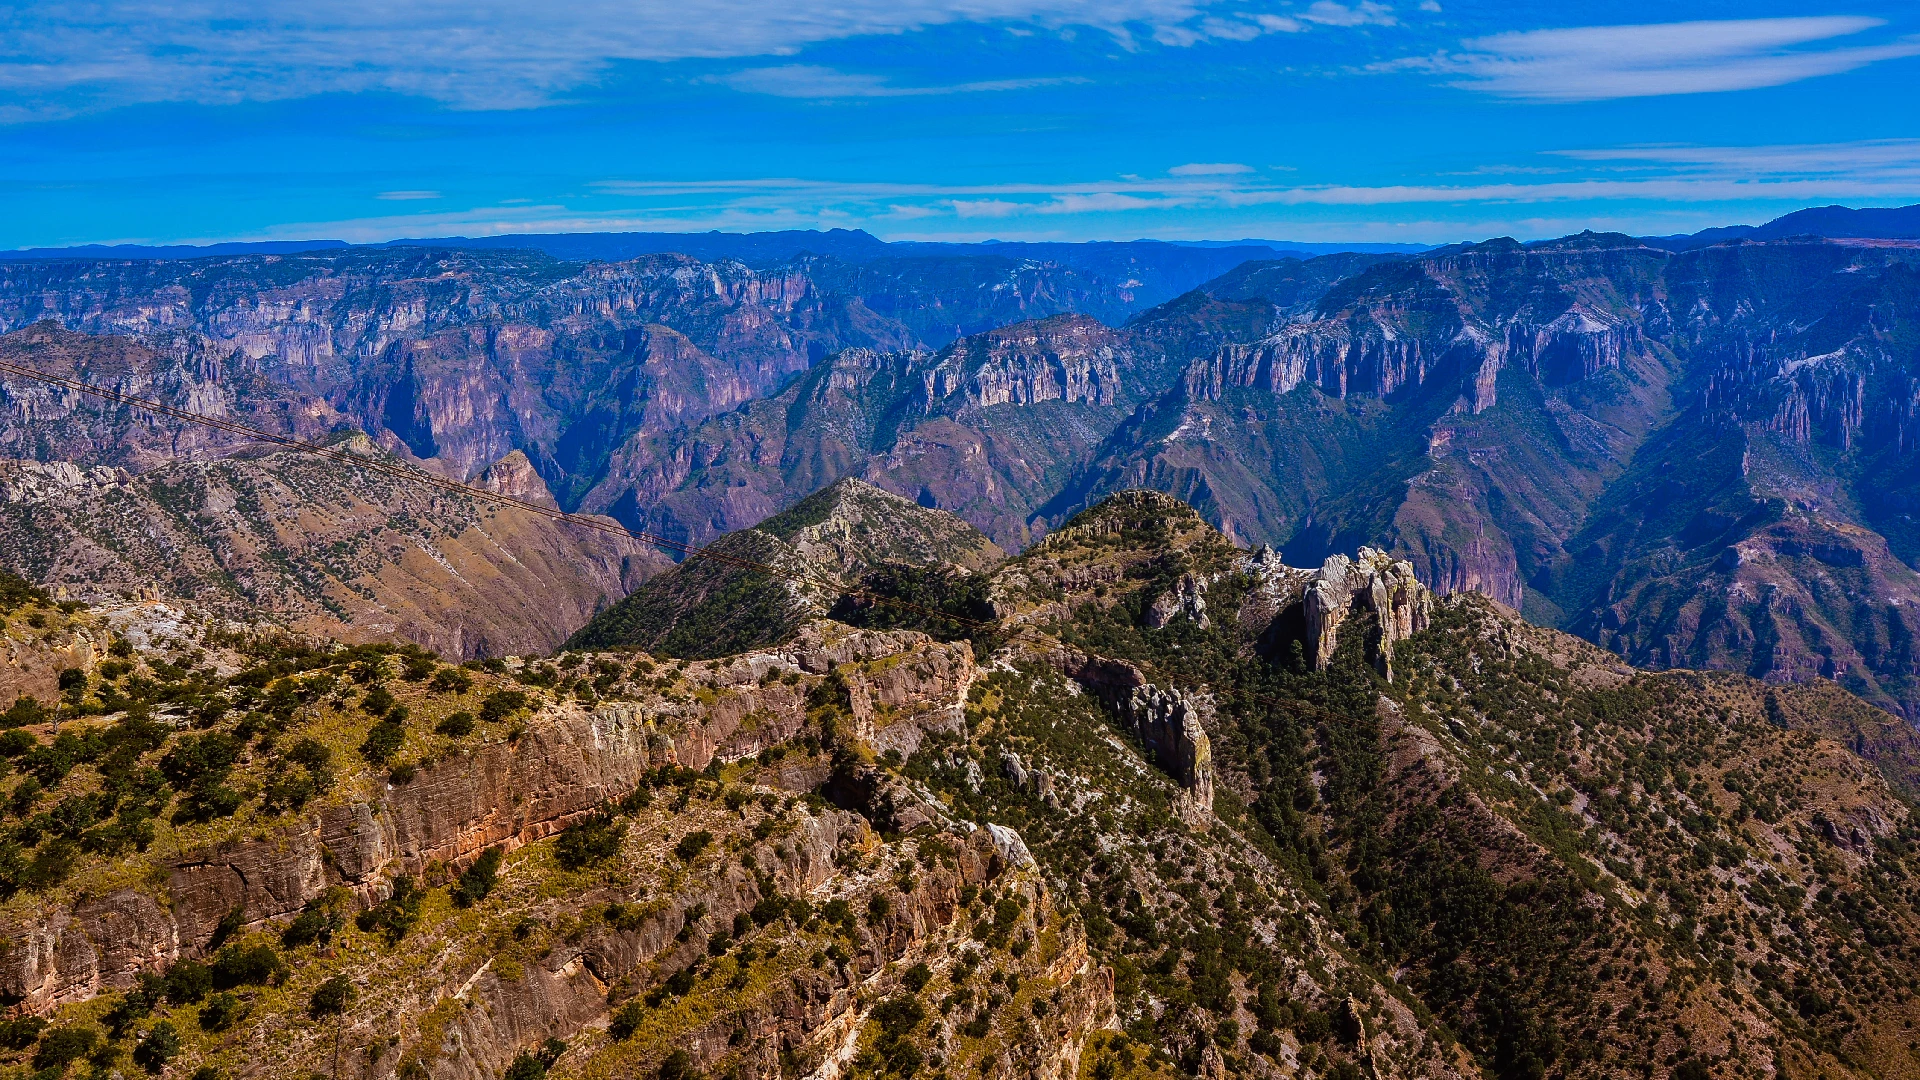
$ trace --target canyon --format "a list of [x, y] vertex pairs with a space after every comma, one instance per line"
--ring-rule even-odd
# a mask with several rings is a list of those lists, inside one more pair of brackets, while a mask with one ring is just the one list
[[[1498, 240], [1414, 254], [1351, 254], [1250, 261], [1149, 307], [1140, 258], [1116, 263], [976, 254], [852, 259], [776, 252], [753, 262], [652, 253], [622, 262], [569, 263], [535, 251], [384, 248], [170, 260], [34, 260], [0, 264], [0, 324], [10, 342], [65, 332], [166, 359], [176, 401], [228, 386], [226, 407], [309, 437], [350, 427], [399, 460], [465, 480], [520, 452], [556, 502], [694, 547], [743, 530], [846, 476], [964, 517], [1006, 551], [1022, 550], [1107, 493], [1143, 486], [1183, 497], [1238, 543], [1270, 545], [1298, 564], [1371, 545], [1408, 562], [1440, 594], [1471, 590], [1605, 646], [1641, 666], [1731, 669], [1780, 683], [1828, 678], [1908, 716], [1917, 715], [1911, 475], [1916, 249], [1912, 241], [1792, 236], [1721, 242], [1677, 244], [1593, 233], [1527, 244]], [[43, 392], [6, 381], [0, 450], [19, 460], [142, 469], [170, 454], [230, 451], [170, 427], [102, 417], [92, 436], [48, 414]], [[611, 578], [570, 611], [591, 615], [664, 563]]]

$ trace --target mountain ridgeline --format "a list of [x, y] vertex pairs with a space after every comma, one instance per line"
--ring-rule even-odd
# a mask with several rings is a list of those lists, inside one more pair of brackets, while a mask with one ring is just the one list
[[846, 480], [747, 532], [754, 555], [818, 591], [782, 591], [740, 623], [740, 567], [697, 558], [656, 577], [555, 657], [445, 664], [417, 646], [331, 646], [254, 633], [152, 602], [89, 609], [0, 577], [0, 618], [9, 648], [73, 665], [9, 710], [0, 835], [0, 988], [13, 1008], [0, 1030], [0, 1066], [52, 1077], [94, 1070], [225, 1077], [584, 1078], [1307, 1078], [1900, 1077], [1920, 1071], [1910, 1032], [1920, 1012], [1920, 735], [1829, 682], [1779, 687], [1736, 673], [1638, 672], [1592, 644], [1527, 622], [1474, 591], [1436, 598], [1406, 561], [1371, 547], [1293, 568], [1269, 548], [1243, 549], [1179, 499], [1144, 489], [1108, 496], [1010, 557], [957, 517]]
[[573, 650], [637, 647], [675, 657], [707, 659], [780, 644], [806, 621], [836, 614], [851, 621], [857, 608], [872, 608], [861, 622], [903, 618], [920, 627], [930, 617], [954, 633], [970, 617], [959, 612], [972, 600], [975, 619], [991, 617], [979, 588], [968, 586], [1004, 555], [984, 534], [953, 514], [926, 508], [854, 478], [835, 483], [755, 527], [725, 536], [597, 615], [564, 644]]
[[[1897, 238], [1845, 238], [1905, 219], [1820, 210], [1723, 243], [1656, 243], [1595, 233], [1530, 244], [1501, 240], [1412, 254], [1352, 253], [1246, 262], [1183, 293], [1194, 251], [1162, 264], [1151, 245], [1094, 259], [1038, 247], [961, 253], [788, 255], [776, 244], [748, 262], [651, 253], [625, 262], [572, 263], [530, 251], [385, 247], [169, 260], [0, 261], [0, 348], [18, 357], [104, 349], [87, 376], [308, 436], [357, 428], [382, 452], [438, 474], [470, 479], [519, 452], [554, 501], [695, 547], [747, 529], [844, 477], [959, 515], [1005, 551], [1021, 551], [1109, 493], [1144, 486], [1181, 496], [1236, 543], [1267, 543], [1300, 564], [1370, 545], [1404, 559], [1438, 593], [1476, 591], [1645, 666], [1739, 671], [1779, 684], [1828, 679], [1912, 719], [1920, 714], [1914, 409], [1920, 377], [1920, 245]], [[118, 467], [137, 477], [185, 454], [230, 459], [233, 444], [0, 378], [0, 453], [27, 463]], [[12, 560], [30, 578], [104, 596], [113, 578], [44, 557]], [[632, 563], [566, 608], [591, 615], [663, 563]], [[557, 645], [574, 627], [469, 631], [472, 656], [510, 640]], [[89, 503], [64, 520], [109, 520]]]

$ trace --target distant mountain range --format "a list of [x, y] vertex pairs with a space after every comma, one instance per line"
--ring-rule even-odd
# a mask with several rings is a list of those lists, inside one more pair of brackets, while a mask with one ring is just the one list
[[[1648, 666], [1725, 668], [1785, 683], [1830, 679], [1913, 719], [1920, 711], [1920, 280], [1920, 243], [1897, 236], [1818, 238], [1806, 230], [1895, 232], [1914, 212], [1819, 210], [1783, 218], [1737, 243], [1699, 246], [1590, 233], [1535, 244], [1501, 240], [1429, 251], [1241, 259], [1247, 248], [1168, 245], [974, 245], [963, 255], [801, 256], [759, 264], [673, 253], [586, 264], [524, 249], [352, 248], [170, 260], [0, 260], [0, 326], [26, 364], [35, 348], [78, 348], [50, 332], [135, 339], [81, 374], [199, 410], [276, 411], [283, 430], [361, 429], [384, 451], [449, 476], [479, 478], [515, 453], [555, 502], [697, 545], [749, 527], [844, 477], [959, 515], [1005, 550], [1021, 552], [1109, 493], [1143, 486], [1180, 495], [1239, 544], [1270, 544], [1304, 565], [1369, 544], [1406, 558], [1440, 592], [1478, 591]], [[71, 406], [29, 386], [0, 382], [0, 458], [151, 473], [179, 454], [232, 455], [118, 411], [59, 427]], [[632, 581], [614, 551], [606, 574], [543, 624], [494, 625], [481, 610], [462, 641], [559, 641]], [[46, 583], [110, 590], [112, 558], [74, 561], [72, 545], [50, 534], [4, 564]], [[22, 521], [66, 521], [107, 549], [122, 521], [131, 540], [177, 527], [111, 516], [70, 488], [53, 516], [21, 485]], [[373, 580], [389, 572], [372, 562], [327, 571], [341, 580]], [[561, 540], [527, 532], [528, 544], [556, 551]], [[897, 250], [849, 232], [840, 241]]]
[[1840, 239], [1920, 240], [1920, 204], [1895, 208], [1852, 208], [1836, 205], [1799, 210], [1758, 226], [1729, 226], [1704, 230], [1696, 233], [1640, 238], [1651, 245], [1681, 251], [1736, 240], [1767, 240], [1806, 236]]
[[[525, 248], [359, 247], [163, 259], [0, 259], [0, 998], [0, 1077], [128, 1076], [737, 1080], [1712, 1080], [1915, 1077], [1920, 918], [1920, 241], [1891, 235], [1899, 218], [1818, 210], [1725, 243], [1658, 243], [1614, 233], [1295, 258], [1250, 245], [980, 245], [958, 254], [792, 252], [769, 239], [751, 258], [671, 252], [585, 262]], [[608, 516], [703, 550], [676, 563], [634, 538], [548, 515], [553, 506]], [[384, 464], [376, 471], [185, 421], [187, 412]], [[405, 476], [459, 477], [520, 506]], [[156, 416], [72, 383], [169, 404]]]
[[[1304, 258], [1334, 253], [1415, 254], [1434, 249], [1432, 245], [1377, 243], [1312, 243], [1259, 239], [1212, 241], [979, 242], [957, 243], [882, 240], [860, 229], [731, 232], [531, 233], [498, 235], [404, 238], [361, 247], [422, 247], [473, 250], [534, 250], [564, 261], [623, 261], [654, 254], [677, 253], [703, 260], [734, 259], [756, 268], [786, 262], [810, 254], [859, 263], [888, 259], [986, 256], [1051, 261], [1081, 269], [1108, 268], [1124, 263], [1149, 264], [1167, 271], [1208, 268], [1193, 284], [1250, 260], [1289, 256]], [[1680, 251], [1738, 239], [1764, 240], [1798, 236], [1838, 238], [1920, 239], [1920, 204], [1895, 208], [1852, 208], [1836, 205], [1803, 209], [1757, 226], [1739, 225], [1711, 228], [1694, 233], [1639, 237], [1651, 246]], [[232, 242], [203, 245], [87, 245], [0, 252], [0, 260], [131, 259], [183, 259], [328, 251], [357, 246], [341, 240]]]
[[372, 245], [354, 245], [338, 240], [235, 242], [206, 245], [90, 245], [62, 248], [39, 248], [0, 253], [0, 260], [131, 259], [174, 259], [332, 251], [358, 246], [365, 248], [419, 247], [470, 250], [534, 250], [565, 261], [622, 261], [655, 254], [682, 254], [705, 260], [733, 259], [758, 268], [812, 255], [859, 263], [896, 259], [986, 257], [1053, 261], [1076, 266], [1110, 265], [1124, 261], [1215, 267], [1214, 274], [1246, 260], [1286, 256], [1303, 257], [1342, 252], [1413, 254], [1427, 249], [1428, 244], [1308, 243], [1251, 239], [1231, 241], [1002, 242], [957, 243], [881, 240], [862, 230], [835, 229], [758, 232], [525, 233], [489, 236], [403, 238]]

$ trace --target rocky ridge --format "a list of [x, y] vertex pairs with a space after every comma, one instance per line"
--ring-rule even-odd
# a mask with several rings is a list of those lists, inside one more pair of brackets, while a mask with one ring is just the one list
[[[337, 1041], [349, 1075], [484, 1077], [542, 1066], [555, 1078], [672, 1075], [807, 1076], [1610, 1076], [1648, 1064], [1660, 1080], [1779, 1072], [1901, 1076], [1915, 1003], [1919, 832], [1905, 801], [1920, 736], [1834, 687], [1774, 687], [1736, 675], [1648, 674], [1474, 596], [1431, 598], [1379, 553], [1306, 571], [1236, 547], [1192, 510], [1161, 494], [1135, 491], [1081, 513], [1032, 549], [983, 569], [993, 622], [955, 640], [818, 619], [733, 656], [678, 661], [628, 648], [447, 667], [417, 648], [305, 646], [198, 624], [136, 635], [3, 583], [9, 635], [97, 640], [64, 694], [61, 743], [40, 705], [14, 707], [0, 869], [7, 940], [0, 978], [15, 996], [13, 1062], [82, 1040], [106, 1067], [166, 1044], [166, 1067], [269, 1076], [329, 1067]], [[1307, 662], [1309, 595], [1349, 597], [1324, 665]], [[353, 988], [338, 1021], [312, 1017], [335, 977]]]
[[808, 619], [828, 614], [841, 599], [864, 592], [862, 583], [893, 566], [968, 576], [996, 562], [1003, 554], [984, 535], [953, 514], [928, 509], [857, 479], [839, 481], [754, 527], [724, 536], [706, 549], [714, 554], [685, 561], [594, 617], [568, 640], [571, 648], [641, 647], [680, 656], [709, 657], [780, 641]]

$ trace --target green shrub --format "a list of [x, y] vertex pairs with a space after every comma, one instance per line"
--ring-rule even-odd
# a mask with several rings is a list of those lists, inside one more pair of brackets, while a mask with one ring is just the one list
[[343, 922], [342, 907], [344, 890], [336, 888], [327, 896], [308, 902], [302, 911], [282, 932], [282, 945], [289, 949], [311, 944], [328, 944]]
[[679, 859], [690, 863], [700, 855], [712, 842], [714, 838], [712, 833], [706, 830], [695, 830], [682, 837], [675, 845], [674, 852]]
[[178, 1055], [182, 1047], [178, 1032], [170, 1022], [162, 1020], [155, 1023], [141, 1038], [134, 1048], [132, 1055], [133, 1061], [150, 1074], [158, 1074], [163, 1071], [168, 1062]]
[[356, 925], [364, 933], [380, 932], [390, 944], [397, 943], [409, 932], [418, 918], [424, 891], [416, 887], [409, 875], [399, 875], [394, 879], [391, 896], [356, 916]]
[[374, 766], [384, 766], [404, 742], [405, 730], [403, 725], [389, 718], [382, 720], [371, 727], [359, 750], [363, 757]]
[[183, 960], [174, 964], [165, 975], [165, 991], [168, 1002], [175, 1005], [195, 1004], [203, 1000], [212, 989], [213, 982], [211, 970], [206, 964], [191, 960]]
[[7, 614], [18, 608], [32, 604], [49, 605], [53, 602], [47, 593], [22, 577], [8, 571], [0, 571], [0, 615]]
[[644, 1006], [637, 1000], [628, 1002], [614, 1013], [608, 1028], [609, 1036], [616, 1041], [624, 1041], [633, 1037], [644, 1019], [645, 1013]]
[[248, 947], [235, 944], [222, 947], [215, 955], [211, 967], [211, 980], [214, 987], [223, 990], [249, 985], [276, 985], [285, 980], [290, 972], [285, 962], [271, 945], [263, 944]]
[[474, 863], [462, 871], [454, 887], [450, 892], [451, 898], [457, 907], [466, 908], [485, 899], [492, 891], [503, 856], [503, 849], [496, 847], [485, 850]]
[[311, 1017], [317, 1019], [343, 1014], [351, 1005], [357, 996], [357, 992], [351, 981], [343, 974], [337, 974], [322, 982], [314, 991], [309, 1002], [308, 1012]]
[[227, 1030], [244, 1015], [245, 1009], [240, 999], [233, 993], [223, 992], [212, 995], [200, 1009], [197, 1016], [198, 1023], [206, 1031], [215, 1033]]
[[513, 690], [501, 690], [492, 692], [482, 701], [480, 715], [482, 721], [491, 723], [503, 720], [515, 712], [528, 707], [529, 699], [525, 692]]
[[570, 871], [582, 869], [608, 859], [618, 852], [626, 833], [626, 826], [604, 813], [596, 812], [567, 827], [556, 840], [555, 856], [562, 868]]
[[550, 1037], [537, 1052], [523, 1051], [517, 1055], [505, 1074], [504, 1080], [542, 1080], [566, 1049], [566, 1044]]
[[51, 1030], [43, 1036], [32, 1059], [33, 1069], [41, 1071], [48, 1071], [57, 1075], [71, 1063], [87, 1056], [94, 1048], [99, 1039], [98, 1030], [85, 1026], [70, 1026]]
[[361, 709], [376, 717], [385, 717], [398, 702], [384, 687], [374, 686], [366, 692], [361, 702]]
[[691, 1056], [685, 1049], [675, 1049], [666, 1056], [656, 1074], [658, 1080], [690, 1080], [698, 1074], [694, 1067]]
[[[0, 727], [12, 729], [45, 722], [50, 715], [37, 699], [29, 696], [19, 696], [4, 714], [0, 714]], [[38, 743], [29, 732], [8, 731], [6, 741], [0, 744], [0, 751], [9, 757], [17, 756]]]
[[294, 743], [286, 752], [286, 757], [291, 761], [301, 765], [310, 770], [320, 770], [328, 767], [332, 760], [332, 751], [325, 745], [310, 737], [305, 737]]
[[38, 1039], [41, 1033], [48, 1025], [44, 1019], [36, 1016], [21, 1016], [0, 1021], [0, 1047], [16, 1051], [23, 1050], [33, 1045]]

